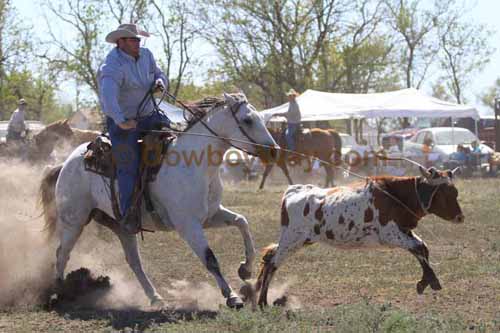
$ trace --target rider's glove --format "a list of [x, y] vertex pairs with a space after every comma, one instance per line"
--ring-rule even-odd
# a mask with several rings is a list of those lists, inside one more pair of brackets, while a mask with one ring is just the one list
[[164, 91], [166, 90], [165, 85], [162, 79], [160, 78], [155, 81], [155, 90]]

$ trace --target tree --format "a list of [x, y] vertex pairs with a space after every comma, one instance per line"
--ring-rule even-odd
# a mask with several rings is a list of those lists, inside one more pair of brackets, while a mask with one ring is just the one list
[[446, 74], [443, 78], [446, 80], [448, 89], [453, 95], [457, 103], [461, 104], [465, 102], [464, 97], [464, 91], [472, 79], [473, 75], [481, 71], [488, 62], [493, 50], [489, 45], [488, 39], [491, 34], [483, 25], [475, 25], [468, 22], [461, 22], [457, 18], [452, 20], [440, 29], [440, 40], [441, 46], [440, 65]]
[[27, 70], [18, 72], [12, 71], [4, 77], [4, 85], [1, 91], [0, 96], [4, 110], [0, 115], [0, 119], [4, 120], [8, 120], [11, 114], [17, 107], [18, 100], [23, 97], [27, 102], [27, 119], [42, 120], [49, 118], [53, 119], [52, 114], [59, 112], [59, 106], [56, 101], [54, 82], [46, 81], [43, 77], [35, 75]]
[[266, 0], [237, 1], [229, 0], [214, 0], [204, 6], [204, 22], [211, 22], [211, 27], [205, 35], [217, 51], [221, 61], [221, 68], [225, 74], [225, 79], [250, 83], [261, 90], [262, 104], [269, 106], [275, 103], [284, 101], [283, 91], [292, 86], [299, 91], [311, 86], [314, 78], [315, 66], [322, 47], [329, 35], [340, 21], [340, 16], [347, 9], [348, 0], [302, 0], [294, 1], [282, 0], [270, 2]]
[[[93, 92], [96, 98], [98, 94], [97, 79], [97, 69], [111, 47], [104, 40], [105, 34], [116, 27], [112, 22], [119, 24], [132, 22], [153, 29], [155, 33], [161, 36], [163, 47], [164, 57], [156, 57], [160, 65], [169, 77], [174, 74], [174, 95], [178, 93], [180, 85], [186, 73], [188, 64], [192, 61], [189, 48], [195, 36], [195, 32], [190, 24], [191, 16], [184, 2], [177, 0], [106, 0], [105, 5], [99, 0], [60, 0], [57, 4], [50, 0], [43, 0], [51, 18], [46, 20], [49, 28], [54, 24], [63, 25], [74, 33], [70, 41], [57, 35], [50, 29], [50, 39], [45, 41], [46, 51], [41, 56], [53, 63], [58, 64], [68, 78], [74, 79], [88, 88]], [[174, 60], [179, 60], [179, 65], [175, 69], [173, 64]], [[52, 51], [55, 45], [57, 52]]]
[[[104, 59], [106, 53], [110, 46], [104, 43], [105, 29], [111, 29], [109, 21], [119, 24], [130, 21], [139, 23], [147, 17], [147, 2], [143, 0], [106, 0], [107, 9], [99, 0], [62, 0], [57, 3], [53, 1], [47, 0], [43, 3], [48, 11], [46, 18], [50, 39], [43, 42], [46, 47], [45, 52], [39, 56], [58, 66], [66, 76], [84, 84], [97, 96], [98, 92], [97, 81], [97, 70], [99, 65]], [[72, 34], [71, 41], [55, 34], [52, 28], [54, 24], [67, 28]], [[56, 52], [52, 52], [55, 46]]]
[[486, 92], [480, 95], [480, 99], [482, 103], [486, 106], [490, 107], [493, 111], [494, 110], [495, 98], [500, 97], [500, 78], [497, 78], [494, 83], [494, 85], [487, 89]]
[[9, 76], [17, 71], [22, 71], [24, 66], [28, 61], [30, 57], [32, 44], [28, 38], [29, 32], [29, 28], [24, 25], [18, 18], [18, 14], [16, 10], [12, 5], [11, 0], [0, 0], [0, 118], [4, 119], [8, 117], [17, 103], [16, 98], [22, 97], [22, 91], [18, 90], [12, 91], [9, 80]]
[[404, 67], [404, 72], [405, 84], [407, 88], [413, 87], [418, 88], [422, 85], [427, 75], [428, 70], [435, 58], [439, 49], [439, 43], [436, 41], [434, 33], [436, 29], [439, 18], [445, 14], [447, 10], [455, 0], [434, 0], [434, 10], [421, 8], [423, 0], [385, 0], [385, 4], [387, 9], [387, 19], [389, 26], [394, 33], [399, 45], [401, 63]]
[[[96, 71], [100, 62], [104, 59], [105, 49], [105, 45], [100, 41], [104, 11], [101, 2], [96, 0], [67, 0], [58, 4], [47, 0], [45, 4], [53, 18], [45, 17], [49, 31], [50, 40], [44, 42], [43, 44], [47, 46], [45, 52], [38, 55], [41, 57], [58, 66], [69, 78], [75, 79], [86, 84], [97, 96], [98, 92]], [[60, 26], [64, 26], [74, 32], [71, 42], [55, 34], [52, 28], [54, 23]], [[56, 47], [56, 53], [50, 52]]]
[[146, 17], [148, 17], [148, 0], [106, 0], [107, 7], [110, 11], [111, 15], [118, 24], [129, 23], [134, 23], [143, 22]]
[[[189, 65], [196, 65], [192, 58], [192, 47], [198, 36], [203, 24], [198, 27], [194, 27], [195, 14], [190, 10], [189, 5], [195, 6], [197, 4], [183, 0], [171, 0], [167, 1], [155, 0], [151, 0], [152, 10], [152, 22], [159, 22], [158, 24], [152, 23], [152, 25], [161, 38], [163, 55], [160, 61], [162, 67], [170, 81], [169, 92], [175, 96], [178, 95], [185, 77]], [[167, 12], [161, 8], [169, 8]]]
[[358, 0], [351, 3], [350, 12], [341, 32], [330, 35], [322, 48], [319, 58], [317, 71], [318, 81], [316, 85], [320, 90], [354, 93], [364, 93], [383, 90], [392, 85], [396, 80], [394, 76], [395, 71], [390, 69], [396, 62], [393, 56], [393, 44], [389, 37], [378, 31], [383, 21], [381, 0]]

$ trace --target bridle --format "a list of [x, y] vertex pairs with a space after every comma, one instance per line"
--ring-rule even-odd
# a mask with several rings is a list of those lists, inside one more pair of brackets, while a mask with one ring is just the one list
[[[251, 153], [246, 149], [239, 147], [233, 143], [232, 143], [230, 139], [221, 136], [217, 133], [203, 120], [214, 108], [219, 106], [215, 105], [210, 109], [202, 116], [198, 116], [191, 108], [175, 98], [175, 96], [171, 95], [169, 92], [165, 91], [164, 94], [171, 98], [180, 105], [187, 111], [196, 119], [196, 123], [200, 123], [215, 137], [221, 140], [226, 143], [230, 146], [240, 150], [248, 154], [253, 156], [257, 156], [257, 153]], [[239, 121], [236, 115], [242, 106], [249, 103], [246, 100], [242, 101], [241, 100], [229, 106], [225, 100], [223, 105], [229, 108], [229, 110], [238, 128], [245, 138], [251, 143], [256, 146], [260, 146], [247, 132], [243, 127], [240, 120]], [[155, 108], [158, 112], [161, 111], [155, 103]], [[188, 131], [190, 127], [185, 130]]]

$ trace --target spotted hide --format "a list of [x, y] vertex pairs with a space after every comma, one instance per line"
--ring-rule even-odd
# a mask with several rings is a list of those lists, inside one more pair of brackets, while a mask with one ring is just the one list
[[279, 243], [265, 248], [261, 267], [256, 286], [257, 291], [261, 290], [258, 303], [262, 306], [267, 304], [267, 291], [274, 273], [287, 257], [305, 245], [321, 242], [343, 248], [357, 248], [375, 246], [399, 247], [407, 250], [417, 258], [423, 270], [423, 277], [417, 284], [417, 293], [422, 293], [429, 284], [434, 291], [441, 289], [440, 283], [429, 264], [427, 246], [417, 235], [412, 232], [421, 218], [428, 214], [434, 214], [444, 219], [457, 223], [463, 222], [464, 218], [457, 200], [459, 194], [452, 181], [454, 171], [439, 171], [433, 168], [427, 169], [421, 168], [422, 177], [372, 177], [366, 182], [348, 187], [338, 187], [331, 189], [324, 189], [311, 185], [297, 185], [289, 187], [283, 198], [281, 210], [281, 233]]

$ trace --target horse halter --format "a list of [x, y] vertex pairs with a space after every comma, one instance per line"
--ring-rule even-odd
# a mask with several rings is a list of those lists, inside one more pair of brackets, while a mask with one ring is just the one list
[[[432, 204], [435, 195], [441, 186], [445, 184], [452, 184], [451, 179], [447, 177], [434, 179], [429, 179], [431, 180], [425, 178], [415, 177], [415, 191], [418, 203], [419, 203], [420, 207], [425, 214], [429, 214], [429, 210]], [[427, 203], [425, 203], [426, 199], [422, 199], [422, 196], [418, 189], [418, 180], [422, 178], [422, 184], [426, 184], [430, 186], [435, 186], [431, 193]]]

